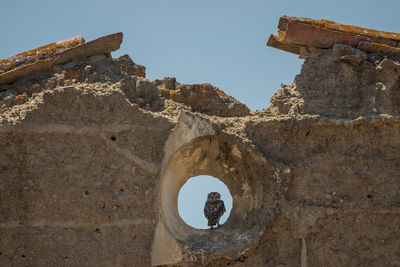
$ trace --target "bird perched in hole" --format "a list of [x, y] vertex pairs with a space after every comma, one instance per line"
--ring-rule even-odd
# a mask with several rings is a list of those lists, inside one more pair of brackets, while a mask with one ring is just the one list
[[217, 192], [212, 192], [208, 194], [207, 200], [204, 207], [204, 214], [208, 221], [208, 226], [210, 226], [213, 230], [213, 226], [217, 224], [217, 228], [220, 226], [219, 223], [220, 218], [224, 213], [226, 211], [224, 203], [220, 198], [220, 194]]

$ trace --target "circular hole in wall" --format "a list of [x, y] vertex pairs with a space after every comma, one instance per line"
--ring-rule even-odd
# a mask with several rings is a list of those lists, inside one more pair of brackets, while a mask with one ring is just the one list
[[[161, 193], [160, 197], [161, 219], [165, 224], [169, 233], [178, 241], [193, 250], [210, 253], [220, 253], [244, 246], [260, 236], [265, 229], [265, 225], [273, 220], [277, 215], [276, 211], [278, 201], [283, 195], [287, 173], [281, 171], [281, 167], [272, 162], [268, 162], [261, 156], [251, 149], [225, 136], [205, 136], [196, 138], [184, 144], [172, 155], [164, 166], [161, 175]], [[185, 222], [178, 211], [178, 196], [182, 188], [189, 179], [204, 174], [215, 176], [228, 187], [231, 194], [235, 201], [228, 219], [223, 226], [213, 230], [196, 229]], [[204, 199], [200, 205], [204, 207]], [[164, 232], [160, 231], [160, 236]]]
[[224, 203], [226, 211], [221, 217], [219, 223], [221, 225], [225, 223], [229, 217], [232, 207], [233, 199], [227, 186], [217, 178], [207, 175], [200, 175], [188, 179], [179, 191], [178, 200], [178, 213], [185, 223], [196, 229], [209, 229], [208, 222], [204, 214], [204, 206], [206, 202], [208, 194], [211, 192], [219, 192]]

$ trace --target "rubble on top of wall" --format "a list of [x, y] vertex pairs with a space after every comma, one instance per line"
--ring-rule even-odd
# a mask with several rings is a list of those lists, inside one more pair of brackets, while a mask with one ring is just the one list
[[175, 78], [166, 78], [162, 80], [150, 81], [146, 79], [145, 67], [134, 63], [128, 55], [124, 55], [118, 58], [112, 58], [110, 52], [118, 50], [122, 42], [123, 33], [114, 33], [86, 43], [82, 36], [78, 36], [43, 46], [0, 61], [0, 109], [24, 103], [36, 95], [43, 91], [76, 84], [90, 85], [107, 90], [104, 88], [118, 87], [132, 104], [136, 104], [144, 109], [154, 111], [162, 111], [166, 114], [174, 115], [181, 109], [224, 117], [245, 116], [250, 114], [249, 108], [218, 88], [209, 84], [195, 84], [189, 85], [177, 83]]

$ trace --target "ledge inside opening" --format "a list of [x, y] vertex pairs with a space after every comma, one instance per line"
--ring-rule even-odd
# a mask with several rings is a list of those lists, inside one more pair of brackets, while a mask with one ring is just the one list
[[208, 222], [204, 214], [204, 206], [206, 202], [208, 193], [213, 192], [218, 192], [221, 196], [221, 201], [223, 199], [226, 211], [221, 217], [219, 222], [221, 226], [226, 222], [232, 209], [233, 199], [228, 187], [219, 179], [209, 175], [200, 175], [189, 178], [180, 190], [178, 197], [178, 212], [184, 222], [190, 226], [197, 229], [210, 229]]

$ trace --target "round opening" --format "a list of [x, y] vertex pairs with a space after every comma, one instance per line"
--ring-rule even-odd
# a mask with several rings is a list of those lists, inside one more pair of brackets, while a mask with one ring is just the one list
[[[266, 223], [275, 219], [278, 200], [284, 195], [288, 172], [284, 172], [279, 165], [266, 160], [251, 149], [222, 136], [206, 136], [196, 138], [184, 144], [172, 155], [164, 166], [161, 175], [161, 192], [160, 196], [161, 212], [161, 218], [171, 235], [178, 241], [194, 251], [208, 252], [212, 253], [228, 251], [244, 246], [261, 235], [265, 228]], [[184, 186], [189, 179], [200, 175], [210, 175], [216, 177], [228, 187], [231, 195], [235, 202], [229, 215], [229, 219], [219, 228], [211, 230], [204, 230], [205, 226], [204, 220], [199, 227], [184, 219], [184, 215], [178, 211], [178, 197]], [[204, 193], [198, 208], [190, 207], [200, 213], [201, 219], [206, 198], [208, 193], [220, 190], [208, 188]], [[223, 196], [223, 192], [218, 192]]]
[[217, 178], [207, 175], [201, 175], [190, 178], [182, 187], [179, 192], [178, 199], [178, 213], [185, 223], [196, 229], [211, 229], [204, 214], [204, 207], [209, 193], [214, 192], [218, 192], [220, 195], [226, 210], [219, 220], [219, 224], [221, 225], [225, 223], [229, 217], [232, 207], [233, 199], [227, 186]]

